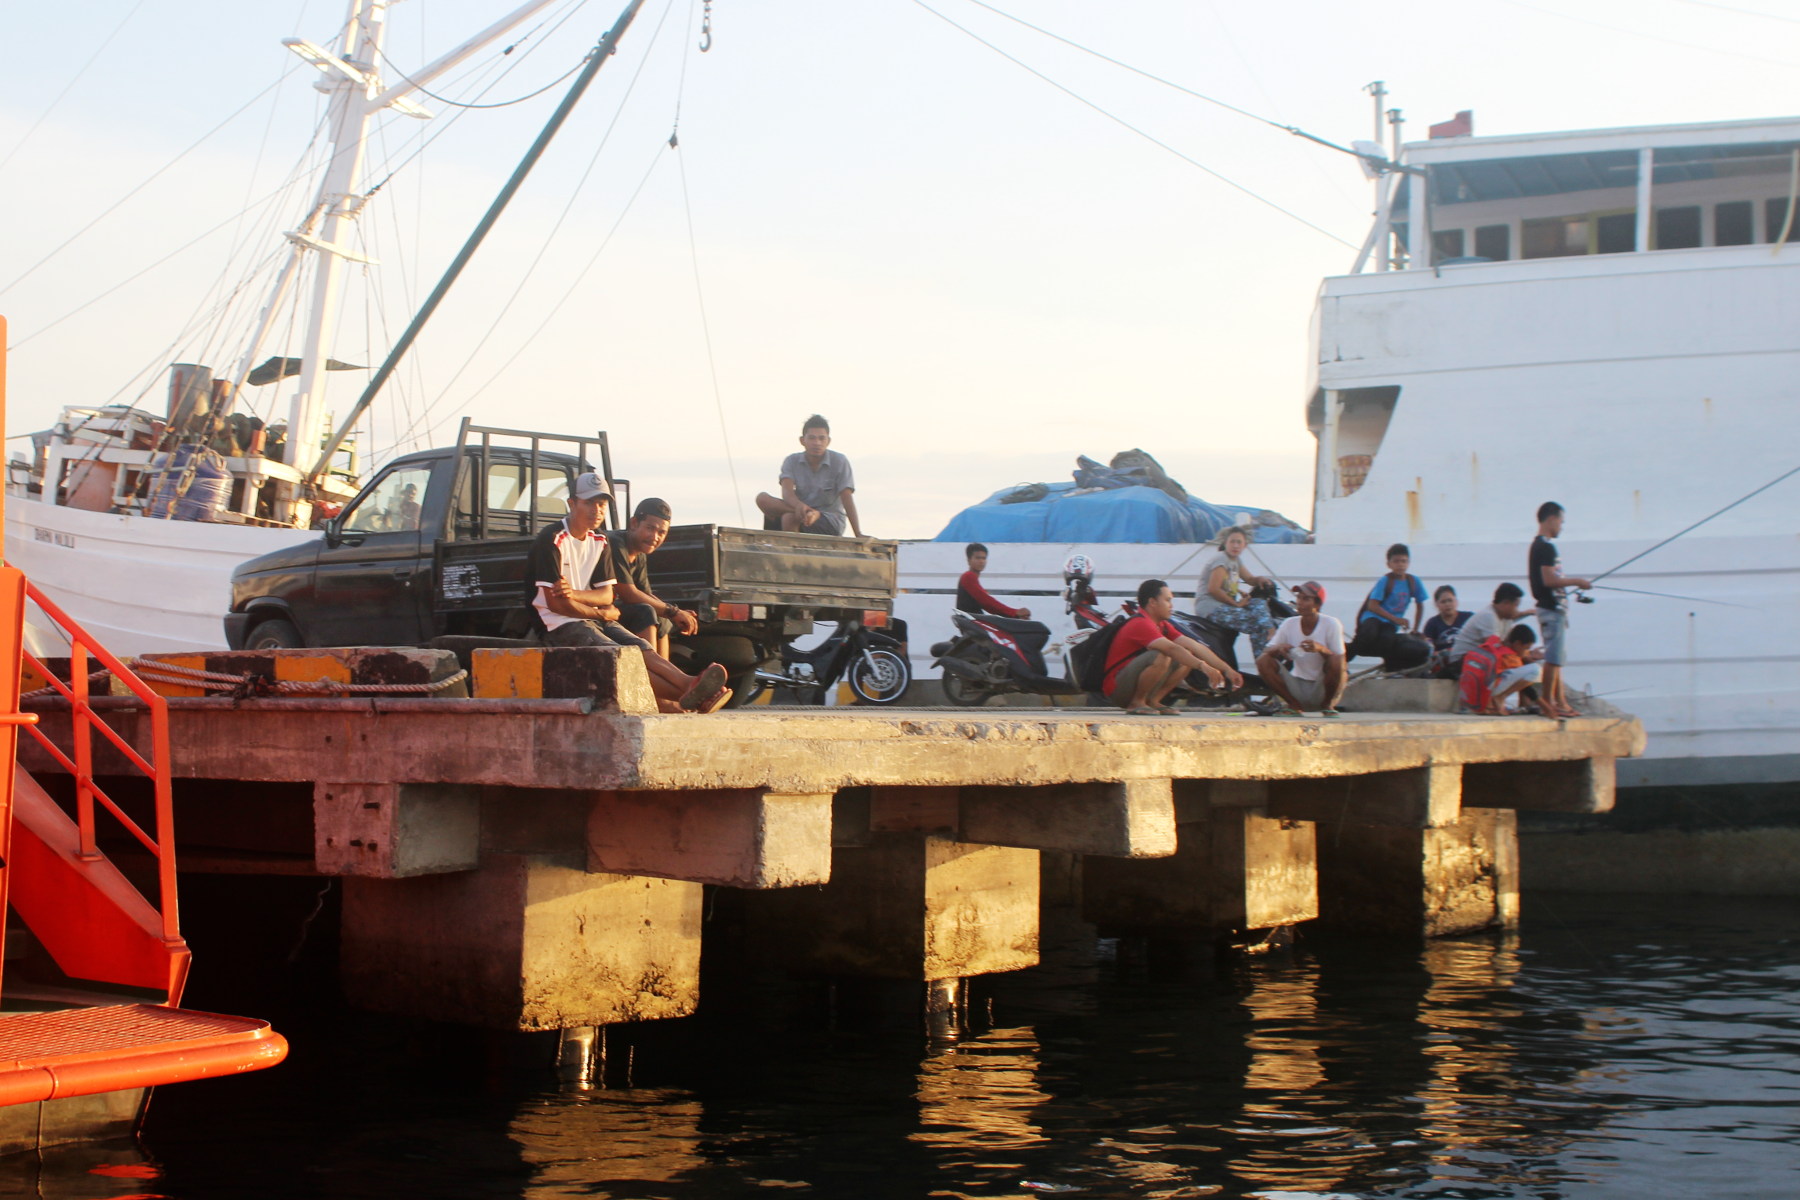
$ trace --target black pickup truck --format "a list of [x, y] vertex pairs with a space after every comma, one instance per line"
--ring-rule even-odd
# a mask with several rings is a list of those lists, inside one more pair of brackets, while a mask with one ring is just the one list
[[[328, 523], [319, 539], [246, 561], [234, 571], [224, 634], [232, 649], [307, 646], [418, 645], [441, 635], [524, 636], [529, 633], [524, 567], [533, 534], [563, 515], [574, 475], [593, 469], [609, 480], [617, 503], [608, 519], [616, 526], [629, 511], [629, 481], [613, 476], [607, 436], [579, 437], [477, 427], [465, 421], [455, 447], [411, 453], [390, 462]], [[678, 525], [651, 558], [651, 583], [658, 595], [698, 613], [699, 634], [677, 640], [677, 660], [720, 663], [741, 680], [820, 620], [885, 624], [896, 588], [895, 542], [702, 525]], [[571, 446], [574, 452], [545, 449], [547, 443]]]

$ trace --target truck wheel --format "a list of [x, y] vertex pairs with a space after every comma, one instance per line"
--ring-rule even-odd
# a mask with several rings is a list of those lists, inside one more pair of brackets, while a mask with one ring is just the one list
[[293, 623], [284, 619], [268, 619], [255, 626], [246, 641], [246, 649], [259, 650], [299, 648], [305, 645], [302, 635]]
[[941, 682], [945, 697], [952, 705], [972, 707], [984, 705], [994, 693], [986, 687], [956, 675], [945, 673]]
[[910, 665], [899, 655], [889, 650], [872, 650], [853, 660], [849, 673], [849, 683], [853, 693], [863, 702], [878, 705], [895, 704], [903, 697], [911, 681]]

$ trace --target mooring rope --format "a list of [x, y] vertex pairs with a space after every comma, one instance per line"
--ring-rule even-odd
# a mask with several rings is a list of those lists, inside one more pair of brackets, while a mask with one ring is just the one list
[[241, 697], [277, 694], [287, 695], [430, 694], [444, 690], [466, 680], [470, 672], [461, 670], [441, 680], [417, 684], [397, 683], [360, 684], [326, 680], [299, 681], [277, 680], [265, 675], [208, 671], [160, 661], [133, 659], [129, 666], [146, 681], [188, 686], [199, 686], [214, 690], [229, 690]]

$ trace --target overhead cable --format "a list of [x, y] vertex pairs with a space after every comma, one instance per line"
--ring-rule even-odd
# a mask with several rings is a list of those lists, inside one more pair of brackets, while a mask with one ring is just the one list
[[1098, 51], [1017, 17], [981, 0], [967, 0], [967, 2], [1091, 56], [1188, 95], [1271, 127], [1337, 151], [1359, 158], [1368, 157], [1353, 149], [1314, 135], [1296, 126], [1272, 119], [1198, 91]]
[[[1354, 250], [1360, 247], [1211, 168], [1083, 96], [984, 38], [921, 0], [913, 0], [914, 4], [1011, 62], [1096, 112], [1239, 192], [1340, 244]], [[1330, 145], [1307, 134], [1299, 135]]]

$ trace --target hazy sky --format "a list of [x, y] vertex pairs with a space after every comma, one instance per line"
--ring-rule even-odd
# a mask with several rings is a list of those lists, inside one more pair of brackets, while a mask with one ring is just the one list
[[[856, 466], [866, 529], [887, 536], [931, 536], [955, 510], [1010, 482], [1066, 477], [1075, 456], [1143, 446], [1201, 497], [1309, 517], [1311, 438], [1303, 424], [1308, 319], [1321, 276], [1346, 270], [1365, 231], [1372, 192], [1352, 160], [1060, 44], [967, 0], [715, 0], [711, 53], [696, 52], [700, 0], [648, 0], [638, 22], [414, 352], [364, 443], [374, 456], [446, 440], [462, 413], [496, 426], [610, 431], [618, 473], [674, 502], [678, 520], [736, 521], [816, 409]], [[191, 357], [228, 369], [216, 307], [241, 316], [262, 298], [240, 287], [248, 265], [272, 258], [305, 202], [289, 187], [321, 114], [311, 72], [279, 44], [288, 35], [328, 44], [347, 10], [341, 0], [12, 2], [0, 55], [0, 310], [11, 322], [9, 433], [43, 427], [63, 405], [138, 401], [161, 410], [163, 367]], [[1369, 81], [1384, 78], [1412, 136], [1468, 107], [1479, 135], [1790, 114], [1800, 74], [1800, 4], [1792, 0], [1547, 0], [1225, 3], [1208, 0], [995, 0], [994, 7], [1184, 87], [1338, 141], [1370, 136]], [[562, 84], [523, 104], [474, 111], [421, 97], [436, 119], [388, 118], [372, 152], [370, 182], [412, 158], [370, 202], [363, 238], [381, 266], [353, 272], [335, 358], [377, 363], [562, 93]], [[513, 101], [567, 73], [623, 7], [623, 0], [567, 0], [433, 89], [451, 100]], [[508, 1], [406, 0], [392, 5], [388, 56], [404, 72], [516, 6]], [[952, 18], [1081, 97], [1073, 98], [930, 12]], [[345, 409], [367, 376], [336, 376], [331, 403]], [[287, 392], [271, 386], [250, 402], [285, 415]]]

